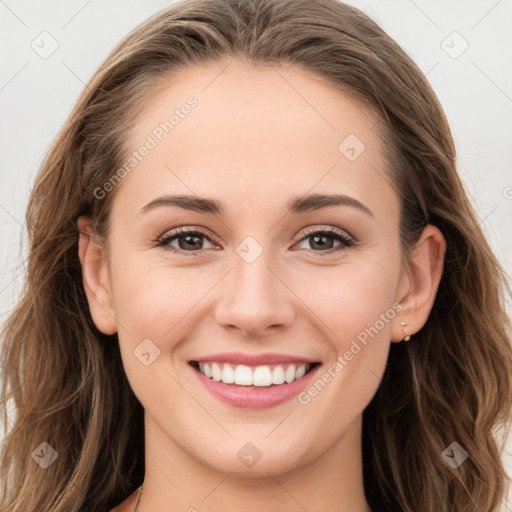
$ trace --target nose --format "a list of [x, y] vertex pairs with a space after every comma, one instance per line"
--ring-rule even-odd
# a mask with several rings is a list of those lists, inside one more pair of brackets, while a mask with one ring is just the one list
[[223, 288], [221, 298], [218, 302], [215, 315], [218, 324], [228, 329], [238, 329], [248, 337], [260, 338], [273, 333], [279, 328], [283, 329], [292, 323], [295, 315], [292, 300], [293, 295], [276, 271], [271, 268], [265, 250], [255, 262], [248, 263], [237, 255], [234, 256], [234, 266]]

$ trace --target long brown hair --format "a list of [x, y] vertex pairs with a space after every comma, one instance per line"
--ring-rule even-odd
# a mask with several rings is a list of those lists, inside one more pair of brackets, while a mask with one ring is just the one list
[[[444, 272], [430, 318], [409, 343], [392, 344], [387, 368], [377, 393], [363, 415], [363, 452], [365, 492], [369, 503], [375, 511], [440, 512], [480, 512], [497, 510], [506, 490], [507, 477], [500, 458], [497, 428], [510, 426], [512, 397], [512, 357], [509, 322], [504, 309], [505, 275], [486, 241], [457, 173], [454, 143], [443, 110], [423, 74], [397, 43], [361, 11], [333, 0], [192, 0], [172, 5], [134, 30], [113, 50], [89, 82], [43, 162], [30, 197], [26, 217], [29, 240], [28, 266], [22, 295], [4, 327], [2, 353], [2, 417], [6, 433], [1, 456], [1, 511], [105, 511], [121, 502], [141, 484], [144, 476], [143, 408], [131, 390], [122, 365], [117, 336], [100, 334], [92, 321], [84, 291], [78, 252], [77, 217], [89, 213], [99, 235], [107, 235], [110, 209], [116, 190], [99, 200], [93, 192], [104, 185], [125, 160], [127, 136], [144, 107], [144, 100], [180, 68], [200, 63], [238, 59], [250, 64], [295, 65], [318, 75], [375, 113], [381, 138], [386, 141], [388, 173], [401, 198], [401, 241], [405, 255], [415, 245], [426, 220], [441, 230], [447, 242]], [[441, 453], [453, 442], [459, 443], [470, 456], [456, 469], [446, 463]], [[34, 450], [51, 453], [45, 442], [59, 454], [46, 470], [35, 462]]]

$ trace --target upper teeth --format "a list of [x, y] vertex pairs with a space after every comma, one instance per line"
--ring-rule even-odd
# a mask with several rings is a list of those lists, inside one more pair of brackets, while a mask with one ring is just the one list
[[199, 362], [199, 369], [202, 374], [216, 381], [221, 381], [227, 384], [233, 384], [247, 386], [269, 386], [273, 384], [277, 385], [285, 382], [290, 383], [303, 377], [310, 367], [310, 364], [290, 364], [285, 368], [281, 365], [266, 365], [254, 367], [250, 367], [245, 365], [233, 365], [226, 363], [208, 362], [210, 363]]

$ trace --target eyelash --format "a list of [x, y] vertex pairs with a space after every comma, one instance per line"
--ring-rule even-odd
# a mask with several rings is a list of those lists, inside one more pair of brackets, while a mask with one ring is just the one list
[[[336, 228], [330, 227], [325, 229], [311, 228], [307, 228], [300, 239], [294, 243], [299, 243], [312, 236], [318, 234], [326, 235], [340, 241], [341, 245], [325, 251], [321, 251], [309, 250], [312, 252], [317, 253], [321, 256], [333, 254], [347, 248], [353, 247], [357, 242], [345, 232]], [[196, 235], [205, 237], [209, 242], [216, 242], [205, 232], [198, 228], [193, 229], [180, 228], [159, 238], [155, 242], [155, 247], [162, 247], [167, 250], [180, 254], [184, 253], [191, 256], [199, 256], [203, 254], [206, 249], [191, 251], [187, 251], [170, 246], [170, 242], [182, 236], [189, 235]]]

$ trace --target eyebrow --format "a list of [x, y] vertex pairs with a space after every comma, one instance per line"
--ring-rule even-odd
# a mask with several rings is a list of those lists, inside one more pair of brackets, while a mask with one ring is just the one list
[[[338, 194], [310, 194], [312, 195], [292, 197], [287, 203], [288, 213], [296, 214], [313, 211], [332, 206], [347, 206], [356, 208], [374, 218], [374, 216], [371, 210], [358, 200], [350, 196]], [[153, 200], [140, 209], [139, 215], [159, 207], [166, 206], [172, 206], [207, 214], [224, 216], [226, 211], [222, 203], [216, 200], [208, 198], [204, 198], [193, 195], [163, 195]]]

